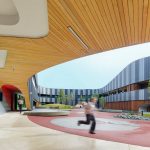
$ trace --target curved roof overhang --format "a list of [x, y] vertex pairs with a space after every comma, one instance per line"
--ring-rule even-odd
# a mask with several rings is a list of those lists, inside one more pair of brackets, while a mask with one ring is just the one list
[[[150, 41], [150, 0], [143, 0], [145, 1], [138, 0], [134, 1], [124, 0], [111, 0], [113, 1], [105, 0], [76, 0], [72, 1], [66, 0], [48, 0], [48, 13], [50, 33], [46, 37], [37, 39], [26, 38], [6, 37], [0, 37], [0, 49], [6, 49], [8, 53], [6, 64], [5, 68], [0, 70], [0, 84], [13, 84], [17, 86], [23, 93], [26, 97], [27, 107], [30, 107], [28, 96], [27, 80], [34, 74], [42, 70], [47, 68], [70, 60], [88, 55], [131, 45], [133, 45]], [[75, 36], [72, 32], [68, 31], [68, 27], [71, 27], [87, 46], [87, 48], [83, 46], [79, 40]]]

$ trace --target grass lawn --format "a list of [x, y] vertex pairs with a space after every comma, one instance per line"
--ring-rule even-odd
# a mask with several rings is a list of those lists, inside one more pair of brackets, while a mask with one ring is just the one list
[[150, 113], [148, 114], [143, 114], [144, 117], [149, 117], [150, 119]]

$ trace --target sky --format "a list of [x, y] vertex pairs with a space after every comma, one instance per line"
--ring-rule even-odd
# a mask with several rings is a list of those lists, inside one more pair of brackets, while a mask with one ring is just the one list
[[43, 87], [52, 88], [76, 89], [96, 89], [104, 87], [106, 85], [129, 64], [134, 61], [141, 58], [145, 57], [150, 56], [150, 43], [144, 43], [146, 44], [141, 44], [117, 49], [88, 56], [77, 59], [61, 64], [52, 67], [40, 72], [37, 74], [38, 80], [38, 84]]

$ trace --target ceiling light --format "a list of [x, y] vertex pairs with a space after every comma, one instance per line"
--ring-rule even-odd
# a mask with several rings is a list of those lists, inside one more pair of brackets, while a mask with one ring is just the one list
[[71, 32], [74, 37], [78, 40], [85, 49], [88, 49], [88, 47], [85, 43], [80, 37], [73, 29], [70, 25], [69, 27], [67, 27], [69, 32]]
[[5, 66], [6, 59], [7, 55], [7, 50], [0, 50], [0, 68], [4, 68]]

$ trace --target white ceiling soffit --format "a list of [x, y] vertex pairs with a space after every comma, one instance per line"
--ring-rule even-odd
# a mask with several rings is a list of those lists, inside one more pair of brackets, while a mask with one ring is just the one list
[[4, 68], [5, 66], [6, 59], [7, 55], [7, 50], [0, 50], [0, 68]]
[[21, 37], [38, 38], [43, 37], [47, 35], [49, 31], [48, 20], [47, 0], [0, 0], [0, 36], [10, 36]]

